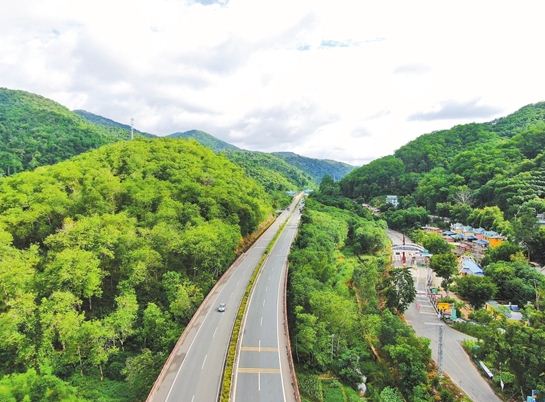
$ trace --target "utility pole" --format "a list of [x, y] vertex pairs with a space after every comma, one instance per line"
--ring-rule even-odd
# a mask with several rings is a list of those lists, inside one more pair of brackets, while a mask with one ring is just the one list
[[133, 140], [134, 136], [134, 118], [131, 118], [131, 126], [130, 139]]
[[438, 334], [439, 332], [438, 339], [438, 357], [439, 375], [442, 376], [443, 366], [443, 325], [438, 326]]

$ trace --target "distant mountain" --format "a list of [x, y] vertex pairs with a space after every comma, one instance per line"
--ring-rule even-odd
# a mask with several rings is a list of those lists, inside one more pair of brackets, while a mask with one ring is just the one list
[[261, 184], [268, 192], [277, 191], [284, 191], [315, 187], [315, 183], [312, 178], [299, 168], [285, 161], [281, 158], [275, 155], [263, 152], [242, 150], [235, 151], [226, 149], [223, 153], [226, 157], [244, 169], [247, 175], [253, 178]]
[[[77, 114], [87, 120], [95, 124], [111, 128], [121, 129], [127, 131], [129, 134], [131, 130], [131, 125], [124, 124], [96, 114], [83, 110], [74, 110], [73, 112]], [[134, 133], [148, 138], [155, 137], [155, 135], [144, 132], [134, 129]]]
[[61, 105], [44, 97], [23, 91], [0, 88], [0, 175], [10, 175], [16, 172], [30, 169], [43, 165], [56, 163], [99, 146], [128, 138], [126, 130], [94, 124], [85, 119]]
[[292, 165], [297, 167], [309, 175], [318, 183], [320, 183], [323, 177], [327, 175], [331, 176], [334, 180], [339, 180], [353, 170], [356, 167], [345, 163], [326, 159], [316, 159], [303, 156], [290, 152], [274, 152], [273, 154], [283, 159]]
[[194, 139], [203, 145], [217, 152], [228, 150], [240, 150], [240, 148], [219, 139], [210, 134], [200, 130], [189, 130], [191, 131], [178, 132], [168, 135], [168, 138], [183, 138]]

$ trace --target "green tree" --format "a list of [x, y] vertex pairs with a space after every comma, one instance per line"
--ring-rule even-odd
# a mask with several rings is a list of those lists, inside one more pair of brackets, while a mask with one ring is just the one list
[[392, 308], [401, 313], [403, 313], [415, 299], [416, 295], [416, 291], [412, 275], [409, 269], [399, 268], [394, 268], [390, 273], [387, 290], [387, 301], [388, 307]]
[[126, 378], [130, 388], [135, 398], [145, 398], [148, 392], [160, 371], [164, 356], [160, 354], [158, 356], [148, 349], [144, 349], [140, 354], [127, 359], [125, 367], [122, 372]]
[[481, 308], [485, 302], [493, 298], [497, 292], [497, 288], [490, 278], [480, 276], [469, 275], [460, 277], [456, 281], [456, 285], [454, 290], [462, 297], [467, 300], [475, 309]]
[[430, 262], [430, 268], [439, 276], [443, 279], [442, 285], [447, 291], [453, 275], [456, 273], [457, 264], [457, 260], [455, 255], [449, 252], [442, 254], [436, 254], [431, 257]]
[[100, 260], [91, 252], [79, 249], [65, 249], [59, 253], [54, 255], [50, 263], [46, 265], [43, 276], [44, 281], [50, 289], [62, 289], [70, 291], [79, 297], [88, 299], [91, 307], [91, 297], [96, 296], [100, 296], [102, 292], [101, 287], [103, 273], [100, 267]]
[[379, 401], [382, 402], [403, 402], [404, 400], [402, 396], [397, 389], [390, 387], [385, 387], [380, 393], [379, 397]]

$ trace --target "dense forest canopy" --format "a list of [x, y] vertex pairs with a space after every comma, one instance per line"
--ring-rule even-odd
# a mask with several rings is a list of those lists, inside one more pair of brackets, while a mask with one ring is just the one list
[[47, 384], [59, 394], [72, 396], [78, 400], [138, 400], [145, 395], [172, 346], [203, 297], [234, 258], [242, 237], [255, 230], [272, 212], [271, 200], [260, 185], [248, 178], [238, 166], [193, 141], [156, 139], [111, 144], [64, 162], [0, 179], [0, 376], [0, 398], [17, 397], [18, 392], [36, 393], [35, 400], [47, 400], [42, 392]]

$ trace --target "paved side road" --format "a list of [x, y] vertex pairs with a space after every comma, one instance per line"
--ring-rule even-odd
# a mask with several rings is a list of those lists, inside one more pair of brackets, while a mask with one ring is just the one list
[[[406, 320], [413, 328], [418, 336], [430, 339], [433, 360], [438, 364], [438, 326], [443, 324], [443, 369], [456, 384], [475, 402], [497, 402], [501, 401], [483, 378], [461, 346], [462, 340], [472, 338], [447, 326], [438, 317], [426, 294], [426, 280], [429, 268], [418, 267], [412, 269], [417, 294], [416, 299], [410, 306], [405, 313]], [[389, 236], [393, 244], [402, 244], [402, 234], [389, 230]], [[410, 244], [410, 239], [406, 238], [406, 244]]]
[[293, 384], [288, 358], [288, 335], [284, 330], [284, 325], [286, 318], [284, 312], [284, 281], [287, 274], [287, 261], [292, 243], [296, 236], [300, 219], [300, 214], [297, 210], [293, 215], [271, 252], [269, 257], [263, 267], [250, 298], [247, 312], [244, 318], [241, 338], [234, 369], [235, 377], [233, 385], [233, 395], [232, 400], [236, 402], [268, 402], [295, 401], [295, 384]]
[[[176, 401], [191, 402], [207, 402], [216, 401], [220, 388], [226, 354], [237, 310], [250, 277], [266, 248], [284, 221], [288, 218], [291, 211], [295, 208], [301, 196], [297, 196], [292, 203], [288, 211], [284, 211], [264, 234], [255, 242], [253, 246], [236, 261], [222, 277], [203, 302], [186, 328], [166, 363], [147, 400], [151, 402], [172, 402]], [[216, 310], [219, 303], [227, 303], [226, 311], [222, 313]]]

